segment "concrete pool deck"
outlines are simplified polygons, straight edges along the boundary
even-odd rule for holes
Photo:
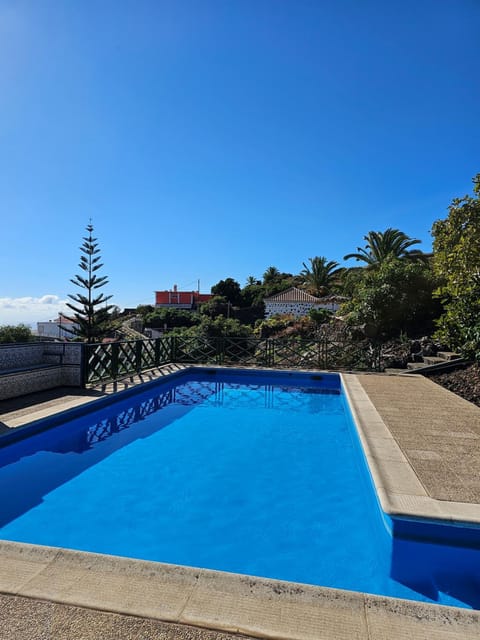
[[[480,637],[480,612],[299,584],[44,547],[0,541],[0,638],[30,639],[45,638],[133,638],[211,640],[252,637],[288,640],[343,639],[467,639]],[[342,375],[382,506],[391,513],[480,523],[480,409],[422,377],[375,374]],[[36,395],[36,399],[0,402],[0,428],[5,432],[88,401],[179,369],[173,366],[112,386],[60,397]]]

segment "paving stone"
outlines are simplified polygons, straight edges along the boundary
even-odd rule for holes
[[[474,468],[480,469],[480,408],[466,401],[428,379],[423,377],[414,378],[410,377],[377,375],[358,375],[359,381],[403,452],[428,493],[432,498],[462,502],[480,503],[480,473],[472,474]],[[430,461],[416,453],[419,449],[429,451]],[[444,427],[432,429],[433,425]],[[433,453],[438,457],[433,461]],[[468,465],[464,460],[468,455]]]

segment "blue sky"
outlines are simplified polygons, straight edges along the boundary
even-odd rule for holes
[[[153,291],[172,287],[194,289],[198,278],[204,291],[220,279],[233,276],[243,285],[248,275],[260,276],[270,264],[296,274],[308,258],[319,254],[340,262],[344,254],[354,251],[368,231],[396,227],[423,241],[421,248],[430,250],[432,221],[445,216],[451,199],[471,191],[471,179],[480,169],[478,116],[480,112],[480,4],[479,0],[100,0],[0,0],[0,208],[2,220],[0,323],[53,319],[68,293],[76,293],[69,280],[78,271],[79,247],[86,223],[92,218],[110,284],[105,290],[120,307],[153,302]]]

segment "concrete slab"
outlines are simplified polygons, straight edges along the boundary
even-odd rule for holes
[[[0,640],[172,640],[249,640],[246,635],[232,635],[216,631],[169,623],[156,620],[117,614],[45,601],[0,594]]]
[[[370,596],[366,596],[365,601],[366,616],[371,640],[435,640],[477,640],[480,636],[480,620],[477,612],[471,612],[463,610],[432,605],[425,605],[420,609],[413,603],[393,599]]]
[[[333,638],[340,640],[367,638],[368,634],[365,616],[363,595],[352,592],[322,588],[279,581],[262,579],[218,572],[201,572],[198,584],[182,614],[181,621],[191,624],[221,629],[226,631],[241,632],[260,637],[275,638],[279,640],[317,640]]]
[[[480,412],[479,408],[424,377],[387,376],[383,375],[359,375],[358,380],[382,420],[430,497],[438,500],[480,504]]]
[[[69,550],[60,550],[46,567],[35,575],[17,591],[19,595],[50,600],[85,607],[89,607],[170,621],[178,620],[197,581],[197,576],[190,568],[140,561],[98,554],[90,554]]]
[[[20,545],[13,545],[9,542],[0,540],[0,557],[1,561],[0,582],[0,591],[15,593],[19,592],[23,586],[44,570],[52,561],[58,553],[58,549],[54,549],[50,548],[24,544]]]

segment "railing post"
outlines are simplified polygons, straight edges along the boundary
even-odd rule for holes
[[[267,366],[274,366],[275,360],[275,339],[267,339],[267,356],[266,360],[267,362]]]
[[[114,381],[118,376],[119,354],[119,343],[111,343],[111,377]]]
[[[156,368],[160,365],[160,338],[156,338],[155,340],[154,353],[154,362]]]
[[[326,337],[325,336],[322,340],[323,361],[323,367],[324,369],[328,369],[328,341]]]
[[[142,355],[143,341],[141,340],[136,340],[135,347],[135,368],[138,373],[142,370]]]
[[[222,337],[216,337],[218,338],[214,338],[215,342],[215,348],[216,356],[215,358],[216,364],[222,365],[224,363],[225,351],[225,339]]]
[[[176,362],[177,356],[177,337],[175,336],[171,336],[170,339],[170,361],[172,362]]]

